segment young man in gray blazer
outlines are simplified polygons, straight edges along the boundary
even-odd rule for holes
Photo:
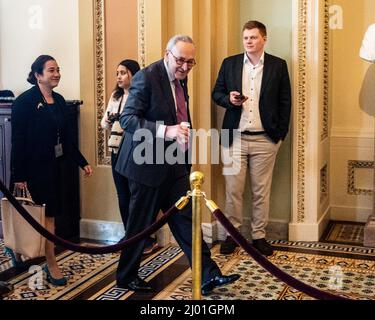
[[[247,168],[249,165],[252,197],[252,207],[251,232],[254,246],[263,254],[267,256],[274,254],[271,246],[265,239],[269,213],[269,202],[273,170],[277,152],[288,131],[290,118],[291,102],[291,89],[286,61],[264,52],[267,36],[266,27],[259,21],[248,21],[243,28],[243,44],[245,52],[225,59],[222,64],[212,95],[214,102],[218,105],[226,109],[222,127],[229,133],[229,139],[222,139],[222,145],[224,168],[231,162],[224,158],[231,158],[238,170],[231,172],[224,172],[226,187],[226,203],[225,212],[230,221],[239,229],[243,220],[242,214],[243,198]],[[226,254],[232,253],[237,245],[228,235],[221,246],[221,253]]]

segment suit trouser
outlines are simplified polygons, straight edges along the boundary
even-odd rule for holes
[[[126,227],[128,216],[130,197],[130,192],[128,184],[128,179],[116,171],[115,168],[117,161],[117,153],[116,155],[113,151],[111,154],[112,173],[117,193],[120,212],[121,217],[124,225],[124,227]]]
[[[187,175],[175,179],[172,173],[161,186],[157,188],[148,187],[129,179],[129,185],[131,193],[128,222],[126,228],[126,239],[130,238],[143,230],[154,222],[160,209],[165,212],[182,196],[186,195],[187,190],[189,190],[189,179]],[[168,224],[173,235],[177,242],[188,258],[191,267],[192,264],[192,220],[191,201],[183,210],[176,213],[169,218]],[[124,249],[121,254],[117,271],[117,283],[124,286],[136,278],[140,264],[145,241],[140,241]],[[221,271],[215,262],[211,258],[211,253],[206,243],[202,240],[202,282],[206,281],[217,275],[221,275]]]
[[[228,173],[224,173],[226,188],[226,198],[225,213],[227,217],[236,228],[240,229],[243,223],[243,201],[247,170],[249,166],[250,184],[252,199],[251,235],[253,240],[258,239],[265,238],[266,232],[266,228],[269,218],[269,204],[273,170],[277,153],[282,141],[280,141],[276,144],[265,134],[260,135],[240,135],[235,138],[232,146],[228,149],[222,149],[222,156],[224,164],[224,168]],[[231,165],[231,170],[227,170]]]

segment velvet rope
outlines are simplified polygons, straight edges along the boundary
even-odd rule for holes
[[[179,210],[174,204],[168,211],[164,213],[162,217],[150,226],[131,238],[117,243],[117,244],[100,247],[94,246],[83,246],[73,243],[51,233],[38,223],[18,201],[6,187],[0,178],[0,190],[18,212],[32,227],[44,237],[50,241],[67,249],[78,252],[90,254],[105,254],[119,251],[128,245],[132,244],[146,238],[155,232],[165,224],[167,223],[168,218]]]
[[[237,243],[259,264],[273,275],[288,285],[314,298],[321,300],[352,300],[345,297],[332,294],[318,289],[306,284],[283,271],[273,264],[253,247],[248,242],[238,231],[224,215],[220,209],[215,209],[212,213],[215,217],[223,226],[226,230]]]

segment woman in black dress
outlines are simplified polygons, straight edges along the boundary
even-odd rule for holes
[[[28,188],[35,203],[46,205],[46,227],[50,232],[55,233],[55,217],[61,214],[63,195],[61,191],[62,171],[64,161],[69,157],[84,170],[86,177],[92,174],[91,167],[73,142],[70,131],[67,125],[66,102],[61,95],[53,91],[60,81],[60,69],[55,59],[47,55],[42,55],[37,58],[31,67],[31,71],[27,80],[34,86],[22,94],[14,101],[12,109],[12,128],[11,179],[16,189]],[[45,255],[47,263],[44,269],[47,275],[47,281],[55,285],[65,285],[67,280],[62,274],[58,266],[54,250],[54,243],[46,241]],[[19,260],[19,255],[11,253],[15,261]]]

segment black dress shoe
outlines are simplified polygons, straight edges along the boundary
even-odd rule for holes
[[[214,288],[226,285],[232,283],[240,278],[240,274],[233,274],[231,275],[225,276],[223,275],[219,276],[215,276],[215,277],[203,283],[201,287],[201,291],[202,295],[206,295],[210,293]]]
[[[13,291],[13,286],[11,284],[1,281],[0,282],[0,300],[7,295]]]
[[[273,253],[273,249],[271,245],[263,238],[261,239],[253,240],[253,246],[261,253],[266,256],[271,256]]]
[[[223,254],[229,254],[233,253],[238,245],[230,236],[227,236],[226,240],[221,244],[220,249],[220,253]]]
[[[153,290],[153,288],[146,282],[142,279],[138,277],[136,279],[131,282],[127,284],[117,284],[117,287],[132,290],[130,291],[145,292],[152,292]]]

